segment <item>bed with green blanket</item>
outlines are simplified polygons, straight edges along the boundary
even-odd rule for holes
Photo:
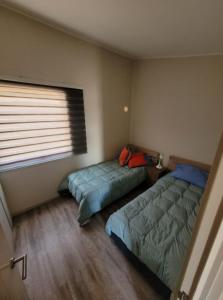
[[[77,219],[80,224],[84,224],[92,215],[98,212],[108,205],[126,194],[143,182],[147,176],[146,167],[128,168],[128,166],[120,167],[118,160],[111,160],[88,167],[74,172],[67,176],[67,177],[62,183],[59,188],[59,193],[62,193],[67,190],[72,194],[75,200],[79,203],[79,207]]]
[[[174,290],[178,282],[179,275],[181,271],[185,255],[190,243],[192,232],[199,208],[203,189],[187,182],[173,177],[169,174],[159,179],[153,186],[116,212],[111,215],[106,224],[106,232],[110,235],[114,235],[119,238],[132,253],[156,275],[170,290]]]

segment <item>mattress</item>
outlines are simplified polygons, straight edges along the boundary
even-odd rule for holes
[[[123,196],[141,183],[146,179],[147,173],[145,167],[140,167],[129,169],[128,166],[121,167],[118,162],[118,160],[111,160],[113,161],[108,161],[91,166],[72,173],[68,175],[64,182],[60,185],[59,192],[60,192],[68,189],[75,199],[79,204],[78,216],[77,217],[78,222],[82,224],[88,220],[92,215],[98,212],[106,206]]]
[[[178,180],[168,174],[157,181],[153,186],[116,212],[111,215],[106,224],[106,231],[109,235],[114,234],[121,239],[128,249],[156,275],[166,286],[172,290],[176,288],[184,260],[187,249],[188,249],[200,204],[200,200],[203,192],[203,189],[188,183],[182,180]]]

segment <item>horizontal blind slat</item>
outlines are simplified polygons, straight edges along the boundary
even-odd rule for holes
[[[67,101],[62,100],[46,99],[29,98],[19,97],[6,97],[0,96],[0,106],[31,106],[52,107],[67,107],[68,105]]]
[[[48,107],[21,107],[17,106],[11,107],[5,106],[1,106],[0,109],[0,115],[23,115],[27,114],[30,115],[35,114],[44,114],[48,115],[53,114],[51,115],[60,114],[69,114],[69,111],[75,110],[76,111],[83,112],[83,107],[71,108],[68,111],[68,108]]]
[[[0,136],[0,141],[18,139],[29,138],[36,137],[51,136],[65,133],[74,134],[75,134],[75,140],[81,138],[86,138],[86,133],[83,129],[83,131],[72,131],[68,128],[64,128],[60,129],[56,129],[40,130],[20,131],[16,132],[11,132],[1,133]]]
[[[47,122],[31,123],[7,124],[1,124],[0,127],[0,132],[18,131],[25,130],[39,129],[56,128],[68,128],[70,127],[70,123],[67,121],[62,121],[60,122]]]
[[[27,115],[38,114],[54,114],[52,115],[59,114],[68,114],[68,108],[57,108],[53,107],[51,108],[47,107],[41,108],[43,107],[21,107],[17,106],[11,107],[5,106],[1,106],[0,109],[0,115],[8,115],[8,114],[12,115],[23,114],[21,115],[29,114]]]
[[[7,164],[20,161],[24,161],[30,159],[38,158],[43,157],[48,155],[59,154],[59,153],[72,152],[72,146],[66,146],[68,147],[64,147],[39,151],[23,154],[19,154],[17,155],[0,158],[0,165],[5,164]]]
[[[83,109],[83,100],[81,99],[73,99],[75,98],[64,100],[44,99],[45,98],[40,99],[36,98],[32,98],[26,97],[28,98],[20,97],[5,97],[0,95],[0,106],[11,106],[36,107],[71,107],[76,109],[81,108],[79,109]]]
[[[51,136],[59,134],[70,134],[71,132],[70,128],[59,128],[57,129],[52,129],[34,130],[25,131],[9,132],[1,133],[0,136],[0,141],[3,141],[17,139],[21,139],[35,137]]]
[[[0,123],[4,124],[5,123],[17,123],[36,122],[41,122],[46,121],[44,122],[57,121],[69,121],[70,116],[66,115],[28,115],[0,115]]]
[[[84,120],[85,120],[83,115],[76,113],[78,114],[60,115],[0,115],[0,124],[10,123],[14,123],[41,122],[65,121],[73,120],[71,121],[74,122],[74,121],[78,123],[80,121],[84,122]]]
[[[0,149],[10,148],[15,147],[37,144],[49,142],[54,142],[58,141],[69,140],[71,139],[71,135],[69,134],[65,134],[63,135],[57,135],[42,137],[37,137],[22,139],[11,140],[1,141],[0,145]]]
[[[0,157],[2,157],[19,154],[32,152],[37,151],[50,149],[62,147],[67,146],[72,146],[72,141],[70,140],[66,141],[62,141],[45,143],[34,145],[25,146],[13,148],[5,149],[1,149],[0,152]]]
[[[6,89],[10,91],[14,89],[18,90],[21,89],[27,91],[31,91],[35,93],[50,93],[55,95],[56,94],[60,93],[64,94],[65,93],[69,95],[75,95],[82,96],[83,98],[83,93],[82,89],[66,88],[59,87],[53,86],[40,85],[23,83],[18,83],[12,82],[8,83],[5,81],[0,81],[0,90],[2,89]]]
[[[55,88],[51,88],[40,86],[29,85],[15,84],[4,84],[0,83],[0,93],[4,92],[13,93],[24,94],[22,93],[27,94],[44,95],[59,96],[57,95],[62,96],[65,98],[66,96],[65,90],[63,90]]]
[[[9,124],[0,124],[0,132],[7,132],[14,131],[29,130],[40,129],[44,129],[65,128],[74,128],[82,130],[85,128],[84,123],[77,124],[76,126],[69,123],[71,122],[67,121],[62,121],[60,122],[51,122],[27,123]]]
[[[0,92],[0,95],[5,97],[18,98],[25,98],[29,99],[30,98],[34,98],[40,100],[50,100],[71,101],[75,103],[81,103],[83,102],[83,98],[77,95],[78,96],[73,95],[75,96],[68,95],[64,96],[58,95],[54,96],[50,95],[44,95],[32,93],[27,94],[23,93],[4,92]]]
[[[0,91],[1,96],[14,97],[21,97],[34,98],[45,99],[62,100],[66,100],[66,95],[51,95],[31,93],[21,93],[10,91]]]

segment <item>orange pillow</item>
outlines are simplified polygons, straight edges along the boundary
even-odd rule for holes
[[[134,154],[133,154],[129,160],[128,165],[129,168],[140,167],[138,166],[143,166],[147,165],[147,160],[145,158],[145,154],[143,152],[139,152]]]
[[[127,164],[131,156],[131,152],[126,148],[128,147],[124,147],[121,152],[119,158],[119,163],[122,167],[123,166]]]

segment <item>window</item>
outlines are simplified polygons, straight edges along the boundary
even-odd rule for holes
[[[10,170],[11,169],[44,162],[65,157],[72,153],[79,154],[87,152],[84,107],[83,98],[83,90],[77,89],[51,87],[29,84],[23,84],[5,81],[0,81],[0,171]]]

